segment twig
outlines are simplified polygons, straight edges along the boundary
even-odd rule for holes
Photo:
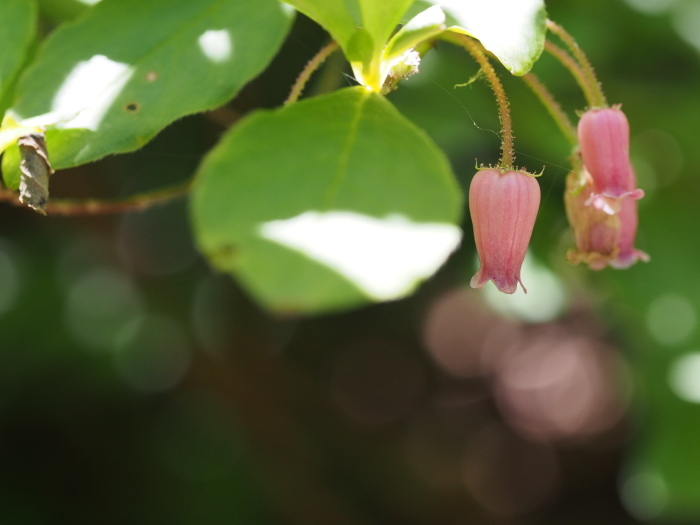
[[[73,199],[51,199],[47,204],[45,210],[47,215],[64,216],[77,216],[117,214],[132,211],[141,211],[157,205],[162,205],[176,198],[188,193],[191,188],[192,181],[187,181],[186,183],[171,187],[116,200],[87,199],[83,200]],[[19,207],[26,206],[20,202],[18,194],[3,186],[0,190],[0,200]]]

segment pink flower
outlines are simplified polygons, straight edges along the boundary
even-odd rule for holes
[[[623,198],[621,204],[620,210],[618,214],[620,225],[619,235],[617,241],[618,251],[615,258],[610,261],[610,266],[619,269],[625,269],[631,267],[638,259],[648,263],[650,259],[649,255],[644,252],[634,248],[634,243],[636,235],[638,223],[637,201],[631,198]]]
[[[527,293],[520,279],[520,269],[526,253],[538,211],[540,200],[540,188],[534,176],[518,171],[507,171],[503,169],[490,168],[478,171],[471,183],[469,193],[469,205],[474,231],[474,235],[481,266],[471,280],[471,287],[480,288],[491,279],[501,292],[511,294],[516,291],[518,282]]]
[[[584,263],[594,270],[601,270],[608,266],[620,269],[627,268],[638,260],[649,261],[649,255],[633,248],[637,229],[637,201],[629,195],[621,198],[604,197],[595,194],[594,180],[585,168],[579,176],[572,172],[567,179],[567,189],[565,193],[565,203],[568,218],[574,233],[576,250],[570,250],[567,254],[568,260],[574,264]],[[628,165],[629,175],[634,181],[634,173]]]
[[[635,199],[641,198],[644,194],[642,190],[635,187],[634,177],[630,177],[629,142],[629,125],[626,117],[619,107],[588,110],[581,118],[578,125],[578,137],[582,159],[593,180],[594,194],[614,198],[629,197]]]

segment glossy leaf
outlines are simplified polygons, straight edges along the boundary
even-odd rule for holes
[[[273,112],[259,111],[232,130],[210,154],[199,171],[192,204],[193,223],[199,246],[216,268],[235,275],[260,302],[275,311],[318,312],[400,297],[412,291],[419,282],[434,273],[460,240],[461,196],[445,158],[424,133],[398,113],[383,97],[359,87],[308,100]]]
[[[384,55],[389,60],[399,56],[408,50],[417,47],[424,41],[437,35],[445,29],[445,13],[437,6],[433,6],[420,13],[414,17],[403,27],[395,34],[387,45]]]
[[[18,84],[18,96],[10,112],[22,124],[30,123],[48,128],[47,137],[48,148],[54,168],[64,168],[90,162],[109,154],[131,151],[141,147],[172,121],[185,115],[217,107],[230,99],[268,64],[285,38],[290,22],[290,10],[275,0],[103,0],[75,22],[64,25],[49,38],[32,66]],[[15,174],[9,174],[9,183],[13,182]]]
[[[1,0],[0,5],[0,47],[0,104],[0,113],[4,110],[8,101],[9,92],[24,61],[28,50],[35,36],[36,28],[36,6],[32,0]]]
[[[509,71],[516,75],[522,75],[528,72],[542,53],[544,47],[546,15],[544,0],[418,0],[408,12],[408,16],[417,13],[431,5],[440,6],[447,16],[447,24],[453,31],[470,35],[480,40],[484,47],[494,54]]]

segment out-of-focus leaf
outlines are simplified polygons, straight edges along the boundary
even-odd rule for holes
[[[273,310],[310,313],[355,306],[364,302],[394,299],[406,294],[438,268],[460,240],[461,196],[444,156],[424,134],[395,110],[383,97],[359,87],[316,98],[277,111],[256,113],[231,131],[211,153],[200,169],[193,197],[192,214],[198,245],[216,267],[237,277],[258,300]]]
[[[329,32],[332,37],[346,50],[349,41],[358,28],[362,26],[362,17],[359,5],[356,0],[347,1],[343,0],[325,0],[321,2],[314,0],[283,0],[316,22]]]
[[[284,39],[290,24],[290,11],[275,0],[103,0],[77,21],[64,25],[49,38],[32,66],[20,80],[11,114],[22,124],[32,124],[52,129],[54,133],[47,133],[47,145],[55,168],[59,169],[86,163],[110,154],[137,150],[172,121],[185,115],[213,108],[226,102],[267,65]],[[16,182],[15,175],[4,170],[9,186]]]
[[[43,15],[55,20],[60,21],[72,20],[94,5],[101,0],[92,0],[88,2],[77,0],[38,0],[39,7]]]
[[[36,6],[32,0],[1,0],[0,5],[0,61],[0,113],[2,113],[8,103],[9,91],[26,57],[26,53],[35,36],[36,28]]]

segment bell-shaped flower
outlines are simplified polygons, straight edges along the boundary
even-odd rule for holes
[[[491,279],[501,292],[511,294],[516,291],[518,282],[526,290],[520,279],[520,271],[529,243],[540,203],[540,189],[535,177],[524,172],[493,168],[478,170],[471,183],[469,193],[469,204],[476,245],[480,261],[480,268],[471,280],[471,287],[480,288]]]
[[[575,237],[576,249],[567,253],[568,260],[574,264],[584,263],[594,270],[601,270],[608,266],[620,269],[627,268],[638,260],[649,261],[649,255],[633,248],[637,230],[637,200],[629,196],[618,198],[603,197],[595,194],[594,182],[589,172],[584,168],[581,174],[571,173],[567,180],[567,189],[565,193],[565,203],[567,215]],[[634,174],[628,165],[629,175],[634,180]]]
[[[620,225],[619,235],[617,241],[618,250],[615,257],[609,261],[610,266],[619,269],[625,269],[631,267],[638,259],[647,263],[650,259],[649,255],[644,252],[634,248],[634,244],[637,232],[638,222],[637,200],[630,198],[623,198],[620,207],[618,214]]]
[[[582,159],[593,180],[594,194],[606,197],[618,198],[627,197],[638,199],[644,196],[643,191],[635,187],[633,180],[629,176],[630,165],[629,152],[629,124],[625,115],[619,107],[612,107],[600,109],[592,109],[583,114],[578,125],[578,138]]]

